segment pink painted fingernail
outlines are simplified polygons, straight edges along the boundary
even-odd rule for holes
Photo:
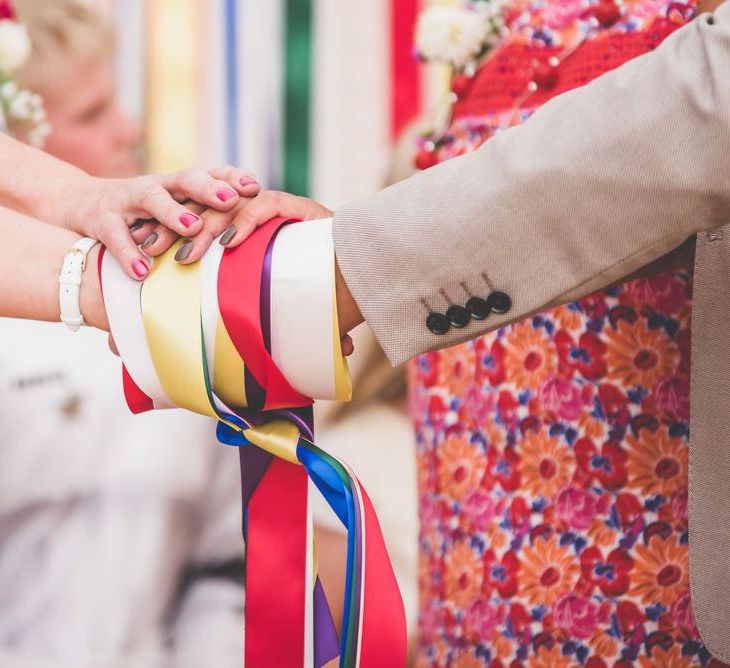
[[[195,214],[189,212],[181,215],[179,219],[182,224],[187,228],[191,226],[197,221],[199,220],[199,216]]]
[[[219,190],[216,194],[219,199],[223,202],[225,202],[230,199],[237,196],[237,194],[233,189],[224,188]]]
[[[140,278],[144,278],[149,272],[149,268],[144,261],[137,259],[132,264],[132,269],[136,276]]]
[[[244,177],[239,180],[241,186],[257,185],[258,181],[255,179],[248,177]]]

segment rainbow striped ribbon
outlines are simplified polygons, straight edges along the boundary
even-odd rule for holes
[[[308,365],[286,357],[282,340],[298,330],[284,327],[272,290],[272,268],[282,261],[281,249],[302,244],[293,232],[311,223],[287,226],[288,220],[275,219],[255,231],[244,244],[231,250],[215,244],[200,262],[183,266],[173,260],[177,245],[158,259],[144,284],[129,280],[108,253],[100,255],[99,270],[111,328],[122,358],[125,396],[133,413],[157,408],[180,407],[218,419],[217,439],[226,444],[240,446],[244,536],[246,540],[245,665],[249,668],[321,666],[339,655],[339,666],[371,668],[405,666],[406,634],[403,605],[374,509],[363,487],[346,464],[315,446],[310,398],[299,390],[314,386],[322,398],[350,399],[349,375],[339,345],[334,293],[334,258],[328,299],[332,334],[311,339],[314,359],[320,359],[323,346],[329,347],[330,363],[310,370],[314,385],[300,375],[295,389],[281,370],[300,370]],[[311,480],[348,530],[346,585],[341,637],[338,643],[331,615],[317,572],[308,499]],[[306,336],[307,323],[301,323],[302,336]]]

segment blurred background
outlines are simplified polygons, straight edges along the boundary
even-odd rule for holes
[[[109,353],[102,333],[86,330],[74,335],[61,326],[0,319],[0,667],[241,666],[244,555],[240,527],[240,486],[237,451],[215,443],[214,424],[198,416],[170,410],[131,417],[123,403],[118,360]],[[448,90],[447,71],[420,64],[414,56],[413,33],[418,13],[434,1],[414,0],[14,0],[29,29],[35,51],[21,78],[22,84],[44,96],[51,128],[45,149],[95,175],[114,177],[228,163],[251,169],[266,187],[307,195],[331,207],[375,191],[412,171],[414,126]],[[347,460],[364,483],[378,511],[406,605],[411,630],[416,628],[417,512],[412,429],[407,415],[405,370],[391,368],[367,331],[360,328],[355,337],[358,351],[351,364],[357,390],[351,406],[318,406],[319,445]],[[321,574],[337,616],[344,574],[345,537],[332,512],[321,502],[315,509]]]
[[[332,207],[377,189],[386,177],[393,148],[401,132],[423,112],[431,98],[446,86],[445,73],[419,64],[413,54],[413,31],[417,15],[428,0],[266,0],[99,0],[112,17],[119,33],[118,73],[121,96],[125,109],[143,124],[146,148],[146,167],[151,170],[168,170],[191,164],[235,163],[256,171],[266,187],[309,195]]]

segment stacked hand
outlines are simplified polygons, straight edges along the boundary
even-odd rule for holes
[[[54,221],[80,234],[98,239],[106,246],[131,278],[143,279],[149,271],[149,261],[138,245],[151,234],[155,234],[154,254],[159,254],[168,248],[178,236],[200,239],[199,245],[208,245],[220,223],[220,215],[230,213],[242,202],[256,196],[260,189],[258,182],[246,171],[231,167],[220,167],[209,171],[190,169],[166,175],[153,175],[121,180],[94,178],[84,175],[76,180],[65,195],[65,209],[58,212],[58,220]],[[183,203],[195,201],[201,205],[188,206]]]
[[[147,256],[154,257],[164,253],[181,235],[187,239],[176,253],[176,259],[185,265],[199,260],[215,239],[219,237],[219,243],[227,247],[235,247],[244,241],[254,229],[273,218],[279,216],[295,219],[310,220],[332,217],[333,211],[313,200],[277,191],[266,191],[259,193],[257,188],[253,193],[247,192],[231,207],[224,210],[219,206],[211,207],[206,200],[204,204],[187,203],[186,208],[198,215],[202,222],[194,232],[187,230],[180,233],[179,226],[165,225],[155,220],[149,220],[135,226],[131,236]],[[349,356],[353,349],[352,339],[346,333],[363,320],[338,269],[336,279],[338,310],[343,353]]]

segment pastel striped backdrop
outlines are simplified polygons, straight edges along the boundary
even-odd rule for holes
[[[382,185],[394,141],[401,130],[427,108],[436,91],[444,86],[444,73],[418,64],[413,57],[413,25],[420,9],[435,0],[171,0],[99,0],[112,7],[120,33],[120,86],[125,104],[145,123],[150,171],[175,169],[192,164],[236,163],[256,171],[266,186],[311,195],[332,206],[373,191]]]

